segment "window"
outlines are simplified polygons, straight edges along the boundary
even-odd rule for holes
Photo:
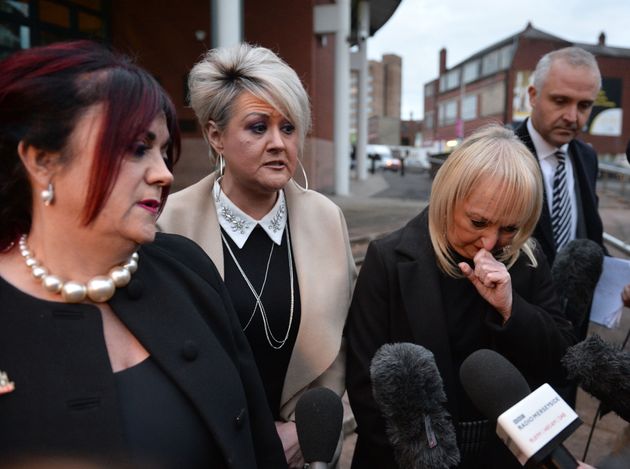
[[[499,68],[499,51],[495,50],[485,55],[482,60],[482,75],[487,75],[495,73]]]
[[[463,98],[462,104],[462,109],[461,116],[463,120],[469,120],[477,118],[477,95],[468,95]]]
[[[442,75],[440,78],[439,83],[439,91],[442,92],[447,90],[447,80],[446,75]]]
[[[431,111],[425,113],[424,123],[424,127],[426,130],[430,130],[434,128],[434,113],[435,112]]]
[[[430,97],[434,96],[434,84],[433,82],[426,85],[425,86],[425,97]]]
[[[464,83],[469,83],[475,80],[479,77],[479,70],[480,62],[479,60],[475,60],[464,65],[463,70],[463,79]]]
[[[513,46],[510,44],[500,49],[499,54],[500,54],[499,65],[500,69],[505,69],[509,68],[511,63],[513,50]]]
[[[450,101],[441,102],[438,107],[438,122],[439,126],[451,125],[455,123],[457,116],[457,100],[448,100]]]
[[[62,40],[79,39],[85,39],[108,40],[107,35],[109,20],[104,4],[101,0],[0,0],[0,58],[4,57],[15,51]]]
[[[448,90],[453,89],[459,86],[460,82],[460,69],[454,69],[456,70],[451,70],[447,75],[447,88]]]
[[[503,83],[495,83],[483,89],[480,94],[481,103],[480,104],[480,116],[485,117],[500,114],[505,110],[505,87]]]

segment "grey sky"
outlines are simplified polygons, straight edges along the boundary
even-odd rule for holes
[[[476,52],[524,29],[529,20],[535,27],[568,40],[587,43],[596,43],[600,32],[605,31],[607,45],[630,48],[630,1],[626,0],[530,0],[515,2],[500,0],[403,0],[392,17],[368,42],[368,57],[379,61],[383,53],[394,53],[403,57],[402,117],[407,120],[412,112],[415,119],[423,116],[423,85],[438,76],[438,51],[444,46],[447,50],[447,66],[451,67]]]

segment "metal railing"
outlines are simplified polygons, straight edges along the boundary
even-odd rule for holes
[[[605,190],[609,190],[611,175],[615,181],[619,182],[619,191],[621,196],[625,195],[626,185],[630,179],[630,168],[622,167],[606,163],[599,163],[599,169],[602,181],[601,188]]]

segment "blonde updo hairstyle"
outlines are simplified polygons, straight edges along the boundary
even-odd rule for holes
[[[543,184],[537,160],[512,131],[496,124],[479,129],[463,141],[449,156],[437,173],[433,182],[429,205],[429,231],[437,262],[441,270],[453,277],[462,277],[461,272],[455,261],[446,236],[453,225],[454,209],[464,202],[472,192],[483,184],[491,184],[497,188],[496,198],[500,201],[499,211],[496,215],[499,220],[509,220],[518,227],[511,244],[496,255],[497,259],[505,264],[509,268],[514,264],[522,251],[529,259],[532,266],[536,267],[537,263],[533,253],[534,243],[531,237],[541,213],[543,198]]]
[[[207,129],[209,121],[213,121],[221,132],[225,129],[233,115],[234,105],[241,93],[248,92],[271,105],[287,119],[295,127],[299,137],[299,156],[301,156],[306,135],[310,129],[311,117],[309,98],[296,72],[276,54],[269,49],[244,43],[233,47],[211,49],[191,70],[188,80],[190,103],[204,132],[204,138],[208,141]],[[210,145],[212,159],[219,157]]]

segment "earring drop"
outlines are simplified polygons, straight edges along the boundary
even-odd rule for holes
[[[54,188],[51,182],[49,182],[47,189],[42,190],[40,194],[42,200],[44,205],[46,206],[50,206],[54,200]]]

